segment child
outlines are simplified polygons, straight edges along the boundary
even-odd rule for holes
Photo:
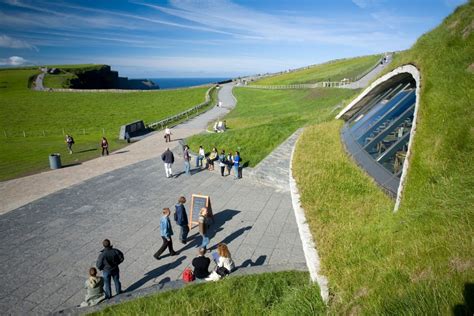
[[[105,294],[103,288],[104,284],[104,280],[101,276],[97,276],[97,272],[96,268],[92,267],[89,270],[89,277],[87,281],[86,279],[85,285],[86,291],[85,301],[80,304],[80,307],[83,307],[96,305],[105,299]]]

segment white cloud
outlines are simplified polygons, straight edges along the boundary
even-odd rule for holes
[[[357,6],[362,9],[364,9],[375,6],[384,1],[382,0],[352,0],[353,3]]]
[[[7,66],[17,66],[25,64],[28,62],[27,60],[21,57],[17,56],[11,56],[11,57],[4,59],[0,59],[0,65]]]
[[[37,47],[28,43],[28,42],[19,39],[15,39],[3,34],[4,35],[0,35],[0,47],[2,47],[20,49],[24,48],[31,49],[38,51]]]

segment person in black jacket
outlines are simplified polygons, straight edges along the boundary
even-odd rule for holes
[[[105,296],[107,300],[112,297],[111,288],[111,278],[113,278],[117,295],[121,293],[121,286],[119,272],[119,264],[124,261],[124,257],[123,253],[119,250],[114,248],[111,244],[110,240],[106,239],[102,243],[104,248],[101,252],[97,260],[96,266],[99,270],[103,271],[104,285]]]
[[[184,204],[185,202],[186,204],[186,198],[183,196],[181,196],[178,201],[178,204],[175,205],[175,211],[174,218],[176,222],[180,227],[180,233],[179,238],[181,242],[181,243],[186,244],[189,231],[189,225],[186,210]]]
[[[173,176],[172,169],[171,170],[172,165],[174,162],[174,156],[172,152],[171,152],[169,148],[167,148],[167,149],[161,156],[162,161],[164,162],[165,171],[166,173],[166,177],[169,178]]]
[[[208,271],[210,263],[210,259],[204,255],[206,251],[204,248],[199,248],[199,256],[193,259],[192,264],[194,268],[194,274],[197,280],[202,280],[206,279],[209,275],[209,271]]]

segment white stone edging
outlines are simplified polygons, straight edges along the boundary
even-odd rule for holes
[[[312,282],[317,282],[320,288],[320,294],[324,302],[327,304],[329,299],[328,281],[326,277],[320,274],[320,266],[321,268],[320,259],[310,229],[305,216],[304,210],[301,206],[300,201],[300,195],[294,178],[292,172],[292,165],[294,154],[298,140],[297,140],[292,150],[289,169],[289,183],[293,209],[305,257],[306,262]]]

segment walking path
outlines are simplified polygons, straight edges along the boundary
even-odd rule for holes
[[[176,146],[176,141],[169,144],[163,142],[164,131],[156,132],[140,141],[119,150],[106,157],[102,157],[84,162],[76,166],[48,171],[26,177],[0,182],[0,196],[2,197],[0,205],[0,214],[4,214],[21,206],[58,191],[100,175],[135,163],[157,157],[169,146]],[[236,101],[232,94],[232,83],[222,85],[218,95],[225,107],[220,108],[216,107],[186,122],[179,125],[172,130],[172,139],[177,140],[205,131],[208,123],[224,116],[235,106]]]
[[[160,247],[159,220],[163,206],[172,208],[181,194],[189,198],[193,193],[211,196],[215,219],[210,235],[212,248],[220,241],[227,243],[238,267],[259,266],[272,270],[279,266],[303,267],[306,263],[293,211],[290,193],[256,183],[252,176],[237,181],[206,170],[194,169],[191,177],[177,172],[185,168],[179,155],[173,168],[177,178],[167,179],[159,156],[169,144],[164,143],[161,131],[109,156],[86,162],[78,166],[46,172],[33,176],[1,183],[2,200],[9,202],[4,210],[10,211],[0,217],[0,275],[2,282],[0,289],[0,310],[6,314],[43,314],[77,305],[84,299],[83,284],[89,267],[94,266],[104,238],[109,238],[115,246],[124,252],[126,258],[121,267],[122,288],[131,291],[179,279],[184,268],[190,264],[200,242],[196,227],[190,233],[191,242],[182,246],[175,237],[174,247],[180,254],[175,257],[165,256],[158,262],[151,255]],[[224,85],[218,94],[224,105],[172,129],[174,139],[185,137],[204,130],[209,122],[225,115],[235,104],[231,85]],[[179,229],[173,224],[175,236]],[[189,200],[185,207],[190,209]],[[177,148],[178,142],[171,142]]]
[[[367,87],[371,81],[375,79],[382,71],[392,60],[392,54],[388,54],[387,56],[386,54],[387,59],[385,63],[381,64],[379,64],[372,70],[363,77],[356,81],[344,86],[342,86],[342,88],[353,89],[359,89]]]

